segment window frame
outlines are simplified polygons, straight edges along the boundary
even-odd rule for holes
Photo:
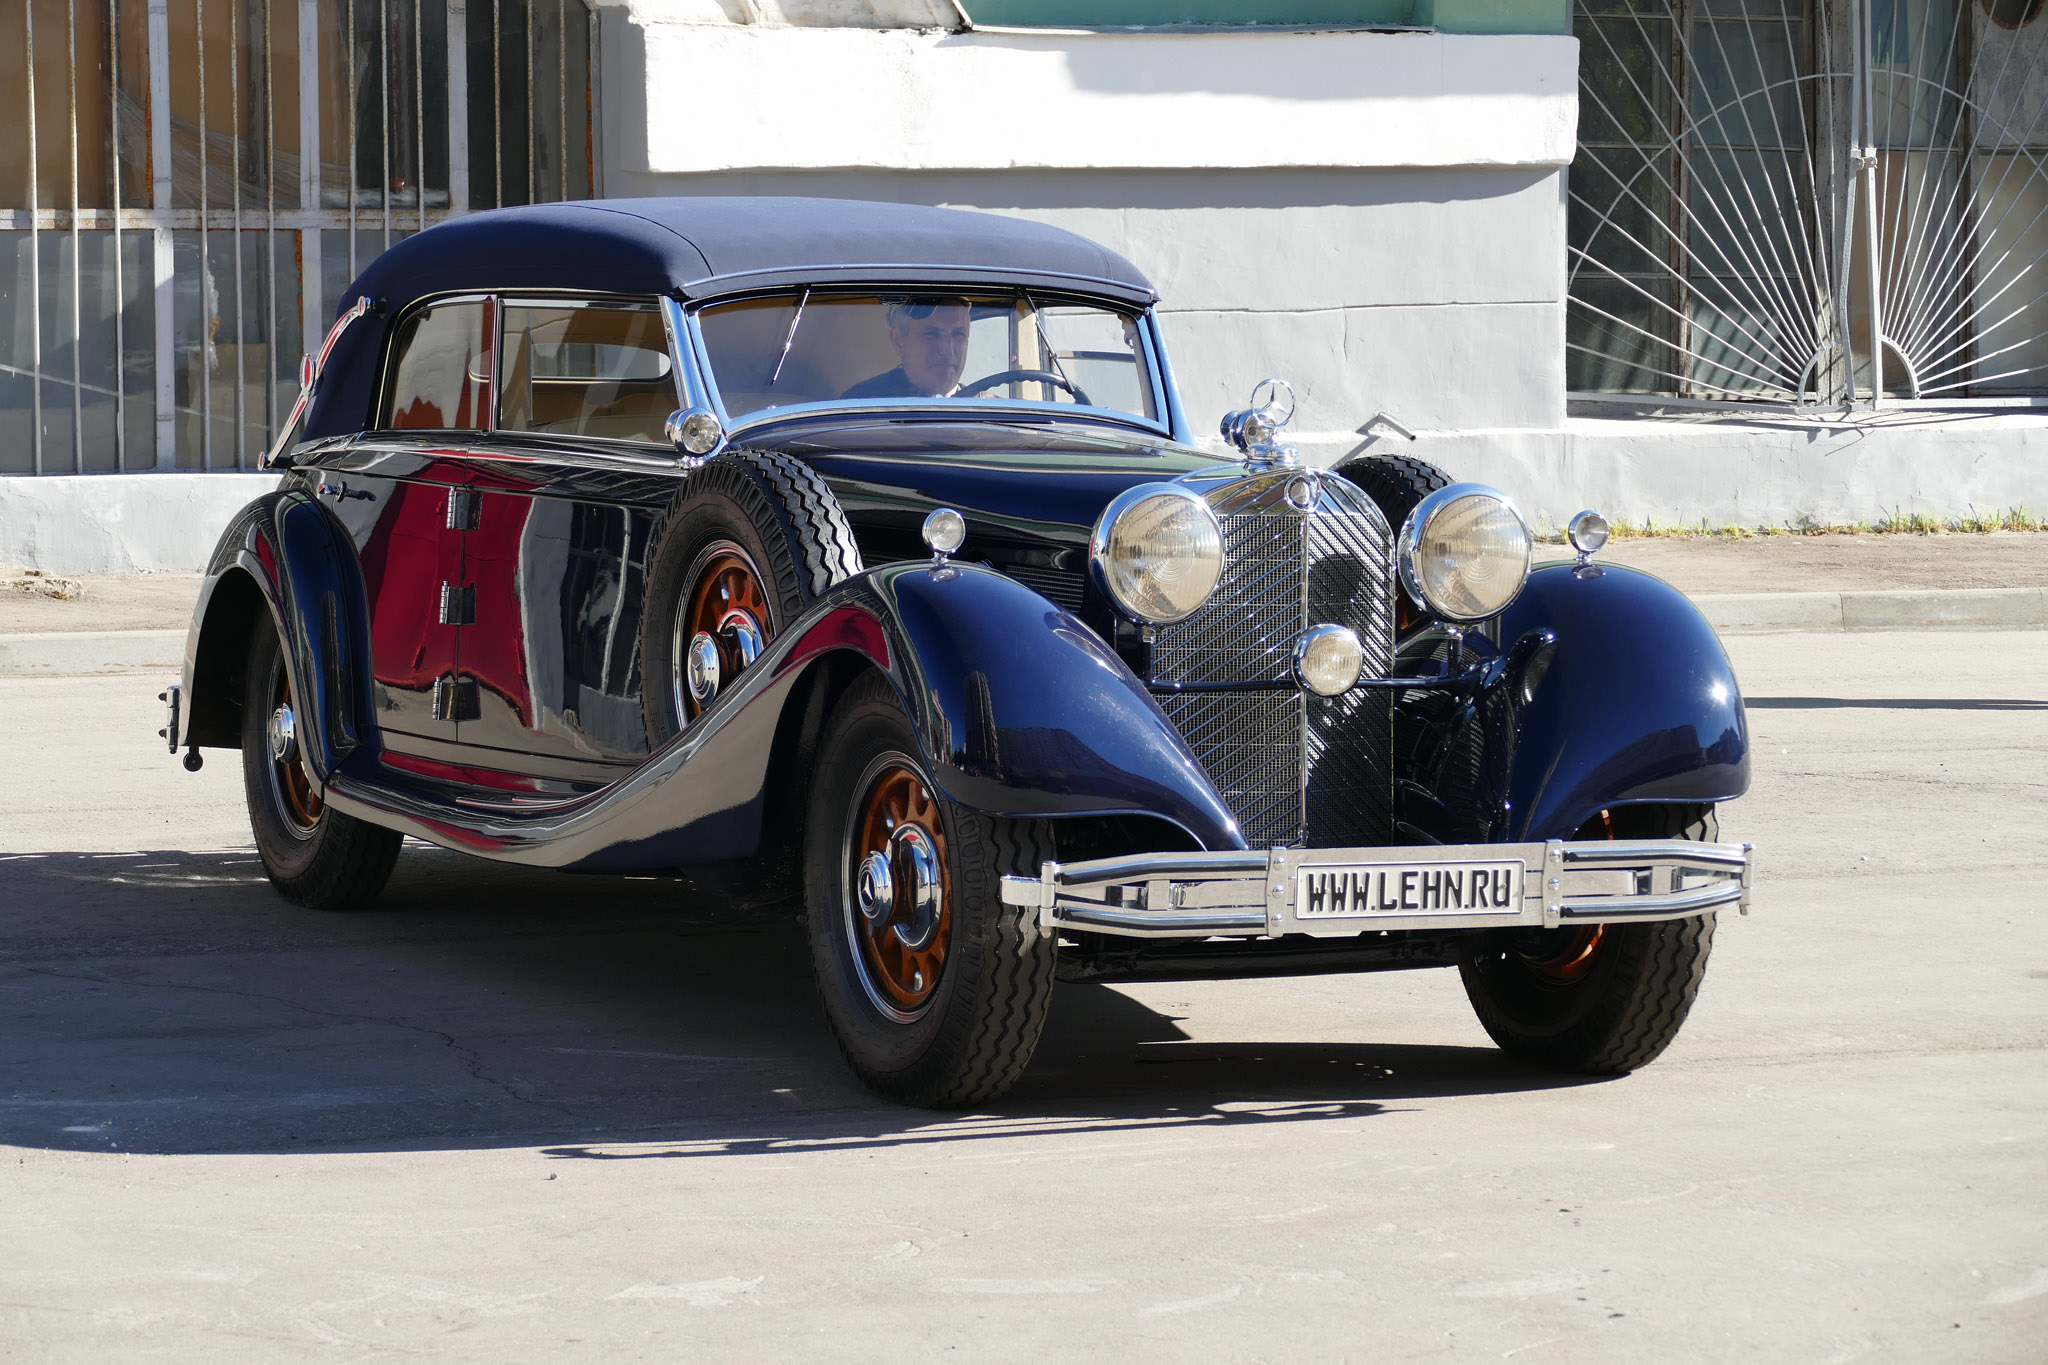
[[[487,435],[495,431],[499,384],[502,309],[495,294],[467,291],[423,298],[406,307],[386,329],[381,366],[370,421],[365,428],[365,434],[402,437],[417,433],[451,434],[469,436]],[[490,347],[489,403],[485,407],[485,426],[428,428],[422,427],[395,427],[388,424],[397,379],[400,340],[406,327],[419,317],[439,307],[483,304]]]
[[[425,296],[408,305],[386,330],[371,419],[361,434],[379,440],[412,440],[424,437],[453,437],[531,442],[544,447],[569,447],[599,457],[643,463],[653,460],[670,467],[676,459],[664,443],[625,438],[506,429],[499,424],[499,406],[503,399],[504,325],[507,308],[523,306],[553,308],[604,307],[654,311],[661,315],[679,411],[691,407],[690,392],[702,390],[694,359],[678,334],[676,301],[665,296],[534,289],[513,291],[459,291]],[[491,321],[491,400],[487,426],[476,428],[399,428],[381,424],[388,415],[397,373],[399,336],[404,326],[423,312],[442,306],[480,302],[487,304]]]
[[[1013,417],[1038,421],[1074,420],[1137,430],[1167,440],[1177,440],[1180,409],[1171,381],[1154,311],[1070,289],[1041,288],[1025,283],[963,283],[956,281],[908,281],[900,279],[861,282],[840,280],[740,291],[692,301],[680,309],[693,353],[693,382],[704,403],[719,419],[730,439],[780,422],[824,415],[877,416],[903,414],[971,421]],[[700,322],[703,310],[760,298],[786,297],[808,288],[814,298],[826,294],[872,296],[909,291],[971,293],[978,289],[1015,289],[1029,294],[1033,303],[1070,303],[1127,314],[1136,320],[1146,364],[1146,380],[1154,411],[1153,417],[1112,408],[1009,399],[826,399],[752,411],[735,419],[726,408]]]

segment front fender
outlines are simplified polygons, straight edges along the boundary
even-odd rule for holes
[[[958,803],[998,816],[1041,817],[1140,813],[1173,821],[1209,850],[1242,849],[1241,835],[1198,763],[1137,679],[1076,619],[1014,581],[977,567],[909,563],[879,568],[832,589],[787,628],[729,690],[629,776],[597,792],[547,805],[455,803],[392,778],[361,757],[337,774],[326,795],[339,809],[447,846],[508,862],[587,871],[655,870],[749,857],[758,852],[771,781],[771,757],[803,680],[837,660],[881,669],[897,689],[934,781]]]
[[[1549,664],[1531,700],[1520,709],[1507,782],[1509,840],[1568,838],[1601,809],[1631,804],[1718,802],[1741,796],[1749,786],[1749,739],[1740,691],[1728,659],[1712,628],[1684,595],[1655,577],[1626,567],[1557,565],[1539,570],[1500,620],[1500,645],[1512,656],[1518,641],[1547,630],[1556,638]]]
[[[346,531],[302,488],[290,485],[257,499],[235,517],[219,541],[202,584],[185,650],[179,746],[239,747],[242,667],[251,629],[277,629],[282,640],[311,777],[321,786],[362,741],[362,718],[371,714],[366,600]]]
[[[941,788],[957,803],[998,816],[1023,817],[1140,813],[1170,820],[1211,851],[1245,847],[1234,819],[1200,763],[1143,685],[1105,644],[1078,619],[1009,577],[970,565],[905,564],[877,570],[870,581],[898,647],[889,667]]]

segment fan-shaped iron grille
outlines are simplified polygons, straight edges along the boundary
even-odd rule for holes
[[[1575,30],[1581,41],[1580,149],[1570,175],[1569,385],[1576,398],[1623,393],[1792,404],[2009,402],[2048,391],[2048,25],[2036,0],[1576,0]]]

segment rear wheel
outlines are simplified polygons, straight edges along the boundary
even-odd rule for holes
[[[931,781],[895,692],[878,672],[855,681],[828,721],[820,747],[805,833],[805,896],[814,968],[822,1002],[840,1047],[856,1075],[878,1092],[911,1104],[948,1108],[988,1100],[1010,1089],[1032,1057],[1048,1011],[1056,956],[1054,942],[1040,935],[1034,912],[1002,903],[999,880],[1006,873],[1035,875],[1052,850],[1044,822],[995,819],[955,805]]]
[[[254,631],[246,661],[242,745],[245,792],[259,858],[272,884],[287,899],[315,909],[346,909],[367,905],[381,892],[393,869],[403,838],[396,832],[363,822],[326,806],[314,789],[305,767],[298,703],[277,635],[266,627]]]
[[[1501,1048],[1525,1060],[1557,1069],[1596,1074],[1626,1073],[1653,1061],[1674,1040],[1695,999],[1712,945],[1716,919],[1712,914],[1651,923],[1589,925],[1570,929],[1510,931],[1486,936],[1459,963],[1467,994],[1483,1027]],[[1711,806],[1623,808],[1603,815],[1581,837],[1717,839],[1719,829]]]

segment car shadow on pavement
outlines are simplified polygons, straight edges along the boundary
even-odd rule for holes
[[[1362,1119],[1438,1098],[1585,1084],[1522,1066],[1491,1048],[1354,1043],[1193,1041],[1173,1018],[1108,985],[1061,985],[1037,1059],[1012,1095],[969,1116],[900,1108],[861,1089],[837,1055],[811,987],[806,934],[790,906],[748,906],[672,878],[573,877],[494,865],[410,843],[390,887],[373,910],[330,914],[291,907],[273,893],[250,851],[0,854],[0,1143],[57,1149],[136,1152],[288,1152],[543,1147],[556,1157],[684,1156],[938,1142],[1138,1128],[1167,1129]]]

